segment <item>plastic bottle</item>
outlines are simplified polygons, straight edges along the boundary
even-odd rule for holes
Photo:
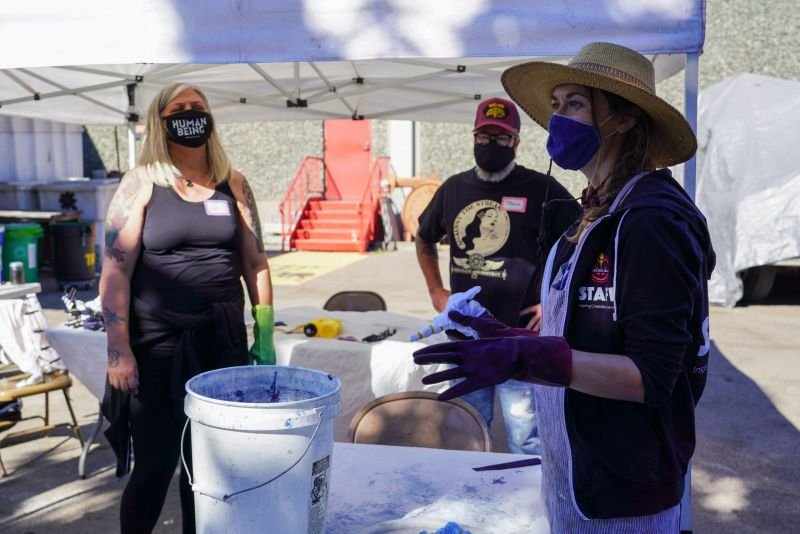
[[[336,338],[342,333],[342,324],[338,319],[332,318],[320,317],[306,324],[303,330],[304,334],[309,337]]]

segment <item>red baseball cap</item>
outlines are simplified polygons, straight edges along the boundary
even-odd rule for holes
[[[477,109],[474,131],[486,126],[496,126],[501,128],[512,134],[518,134],[520,130],[520,118],[516,105],[510,101],[500,98],[491,98],[480,103]]]

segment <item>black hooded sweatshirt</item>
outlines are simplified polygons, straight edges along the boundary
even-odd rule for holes
[[[590,230],[573,265],[564,335],[572,348],[583,351],[627,355],[641,372],[645,393],[644,403],[610,400],[567,389],[564,398],[565,421],[572,462],[572,488],[579,511],[588,518],[627,517],[654,514],[676,505],[682,497],[684,478],[695,445],[694,408],[705,388],[709,347],[707,283],[716,261],[704,217],[667,169],[642,176],[619,194],[618,205]],[[570,260],[577,245],[563,239],[554,247],[544,276],[551,284],[561,265]]]

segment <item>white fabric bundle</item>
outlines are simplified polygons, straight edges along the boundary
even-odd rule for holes
[[[18,383],[18,387],[34,384],[43,381],[43,375],[52,371],[66,369],[58,354],[49,345],[43,334],[48,324],[35,294],[30,294],[23,298],[0,300],[0,344],[7,360],[17,365],[22,372],[30,374],[29,378]]]

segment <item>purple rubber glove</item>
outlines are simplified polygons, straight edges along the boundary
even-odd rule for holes
[[[422,384],[433,384],[450,380],[465,379],[438,396],[439,400],[447,400],[513,379],[551,386],[568,386],[571,380],[572,364],[572,351],[564,338],[551,336],[526,337],[518,336],[451,342],[432,345],[414,352],[414,362],[419,365],[446,363],[457,367],[423,377]]]
[[[538,337],[538,332],[524,328],[513,328],[508,326],[497,319],[487,310],[477,317],[466,316],[456,311],[450,311],[448,315],[452,321],[477,332],[480,339],[489,338],[521,336]]]

